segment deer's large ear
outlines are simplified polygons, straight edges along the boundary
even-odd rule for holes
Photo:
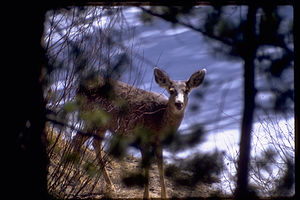
[[[191,76],[187,82],[186,80],[186,84],[189,89],[195,88],[199,86],[203,81],[206,73],[206,69],[201,69],[203,70],[198,71],[191,75]]]
[[[172,83],[172,81],[169,77],[167,73],[162,70],[161,70],[158,68],[154,68],[154,74],[155,80],[159,86],[164,88],[168,89]]]

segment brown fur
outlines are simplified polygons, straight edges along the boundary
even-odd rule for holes
[[[100,137],[93,143],[100,165],[103,166],[103,173],[106,181],[113,191],[114,187],[105,169],[101,154],[102,142],[107,129],[116,134],[127,135],[132,135],[139,127],[151,133],[151,138],[147,143],[140,146],[143,159],[148,156],[150,146],[154,147],[155,154],[157,158],[159,172],[161,185],[161,197],[166,198],[167,194],[165,186],[163,168],[162,140],[171,132],[175,132],[179,127],[184,116],[184,112],[188,102],[188,95],[192,88],[198,87],[203,81],[205,74],[205,70],[198,71],[193,74],[188,81],[172,81],[165,72],[155,67],[154,71],[155,79],[158,84],[169,92],[170,96],[168,99],[165,95],[140,89],[128,84],[122,82],[109,79],[105,79],[101,77],[87,82],[79,87],[78,91],[80,108],[80,113],[102,111],[108,120],[98,124],[91,123],[86,119],[86,130]],[[74,138],[74,146],[78,152],[80,147],[88,137],[77,134]],[[149,184],[147,180],[145,185],[144,198],[149,198]],[[149,165],[144,166],[145,174],[145,178],[149,180]]]
[[[176,122],[178,119],[171,121],[167,120],[167,114],[168,100],[165,95],[146,91],[125,83],[118,81],[111,80],[106,83],[103,78],[99,78],[97,86],[91,85],[87,85],[85,89],[82,89],[78,92],[87,100],[82,106],[81,110],[88,111],[102,110],[109,114],[110,120],[105,125],[97,127],[98,129],[109,130],[117,134],[130,135],[138,125],[149,130],[153,130],[153,133],[162,133],[162,127],[171,126],[176,126],[173,128],[177,129],[180,123]],[[105,88],[110,91],[98,93]],[[89,129],[95,129],[96,127],[89,127]],[[178,117],[182,119],[183,115]],[[104,93],[109,93],[108,95]]]

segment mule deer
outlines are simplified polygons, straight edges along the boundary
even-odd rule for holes
[[[203,82],[206,71],[205,69],[196,72],[186,81],[175,81],[170,79],[167,73],[155,67],[154,72],[155,80],[159,86],[166,89],[169,94],[169,99],[164,95],[153,92],[149,92],[119,81],[108,79],[107,80],[101,77],[79,89],[79,94],[85,97],[81,106],[81,110],[86,111],[91,111],[100,110],[108,115],[105,120],[99,121],[100,125],[96,125],[91,122],[86,122],[87,130],[97,136],[93,141],[93,145],[106,182],[112,190],[116,190],[105,168],[102,157],[102,141],[107,130],[111,131],[115,134],[128,135],[132,135],[138,128],[142,128],[152,135],[148,141],[140,146],[143,161],[147,160],[149,154],[153,152],[157,159],[161,188],[161,197],[165,199],[167,195],[164,178],[162,141],[168,133],[176,131],[179,127],[183,118],[188,101],[188,95],[192,89],[197,87]],[[149,198],[149,166],[147,163],[144,167],[145,178],[146,182],[144,186],[144,198]],[[89,137],[78,133],[74,138],[77,151]]]

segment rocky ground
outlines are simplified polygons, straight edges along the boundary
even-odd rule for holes
[[[124,174],[129,173],[138,173],[141,171],[140,164],[140,159],[136,158],[132,156],[128,156],[123,159],[120,163],[113,162],[114,167],[108,166],[107,169],[112,178],[112,181],[115,185],[117,191],[111,195],[112,197],[121,198],[142,198],[144,189],[141,187],[136,186],[134,187],[129,187],[124,184],[120,177],[124,176]],[[178,186],[169,179],[171,178],[166,177],[166,184],[167,192],[169,197],[206,197],[213,191],[210,187],[206,185],[200,185],[193,188]],[[160,185],[158,169],[156,165],[152,163],[150,170],[150,196],[156,198],[160,197]]]
[[[114,198],[142,198],[144,190],[139,183],[139,179],[132,178],[132,175],[141,175],[140,159],[130,155],[120,159],[115,159],[109,158],[106,167],[108,173],[117,191],[109,191],[95,158],[95,153],[91,150],[86,148],[81,156],[77,156],[70,154],[70,146],[68,142],[60,138],[58,139],[55,137],[51,139],[49,147],[49,154],[50,160],[48,182],[48,190],[55,196],[59,198],[70,199],[74,198],[81,199],[88,199],[92,198],[97,199],[105,197]],[[190,197],[207,197],[215,193],[213,188],[210,185],[202,184],[197,185],[192,188],[177,185],[172,181],[170,177],[166,177],[166,185],[168,197],[175,197],[179,198]],[[150,172],[150,197],[155,198],[160,198],[160,185],[158,169],[155,163],[151,165]],[[124,183],[124,177],[128,181]]]

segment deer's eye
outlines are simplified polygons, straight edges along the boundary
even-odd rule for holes
[[[170,88],[169,91],[170,94],[175,94],[175,89],[174,88]]]
[[[186,94],[188,94],[190,91],[187,89],[185,89],[184,92]]]

